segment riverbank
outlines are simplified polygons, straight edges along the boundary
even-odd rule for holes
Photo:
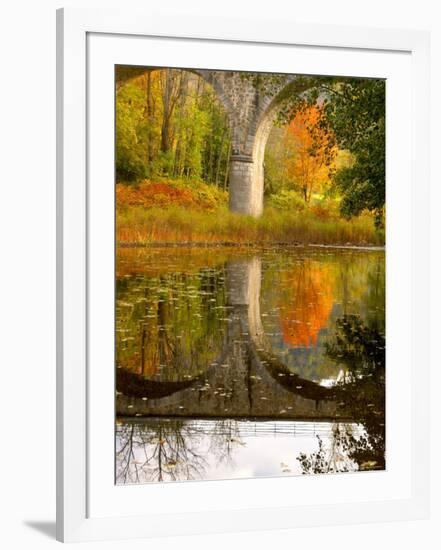
[[[384,244],[384,233],[376,231],[371,216],[365,215],[349,220],[333,217],[322,219],[308,211],[302,213],[282,211],[267,207],[262,216],[256,219],[249,216],[239,215],[231,212],[223,205],[209,212],[178,206],[165,208],[136,206],[117,207],[116,222],[116,242],[126,245],[144,245],[165,243],[169,245],[184,243],[188,246],[199,244],[206,245],[218,244],[223,246],[270,245],[298,245],[302,244],[333,245],[380,246]]]
[[[122,249],[133,248],[151,248],[196,249],[223,249],[234,248],[232,249],[259,250],[285,248],[298,248],[309,247],[314,248],[337,249],[376,251],[385,251],[385,245],[367,245],[339,244],[308,244],[280,242],[273,242],[266,244],[225,242],[183,242],[151,242],[145,243],[139,242],[118,242],[117,246]]]
[[[230,212],[228,208],[228,193],[202,181],[162,180],[155,181],[144,180],[136,184],[118,184],[116,188],[116,241],[124,246],[144,246],[160,244],[171,247],[175,244],[190,246],[279,246],[314,244],[321,245],[384,246],[384,232],[376,230],[372,215],[366,213],[350,220],[343,219],[339,213],[338,201],[317,196],[312,202],[307,204],[294,193],[282,195],[272,195],[267,198],[263,215],[257,218]]]

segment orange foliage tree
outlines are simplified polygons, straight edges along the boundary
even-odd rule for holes
[[[309,202],[313,192],[321,189],[329,180],[329,175],[333,168],[337,153],[336,143],[334,134],[329,126],[322,106],[304,104],[299,108],[286,129],[284,140],[284,145],[289,153],[285,158],[285,169],[289,179],[294,187],[299,190],[305,202]]]

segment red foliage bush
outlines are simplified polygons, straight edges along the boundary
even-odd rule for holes
[[[155,183],[146,181],[137,186],[121,184],[116,185],[116,201],[119,206],[142,206],[147,208],[152,207],[164,207],[172,205],[189,206],[195,206],[195,198],[193,192],[187,188],[178,188],[165,183]]]
[[[116,186],[116,202],[118,207],[131,206],[141,206],[145,208],[151,208],[155,207],[166,208],[171,206],[175,206],[205,210],[212,210],[225,200],[225,193],[210,185],[195,182],[183,183],[173,181],[167,182],[154,182],[145,180],[137,185],[131,185],[119,182]]]

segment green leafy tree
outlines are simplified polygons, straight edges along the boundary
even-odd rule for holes
[[[116,165],[117,179],[122,180],[133,180],[141,178],[145,176],[145,154],[146,146],[144,141],[141,136],[145,133],[144,104],[145,100],[143,91],[137,86],[129,82],[118,91],[116,102]]]
[[[352,153],[354,160],[351,166],[346,166],[336,171],[334,179],[336,186],[342,195],[341,212],[348,218],[359,214],[364,210],[374,212],[377,226],[381,226],[383,222],[385,199],[385,81],[378,79],[351,79],[341,82],[335,81],[331,84],[325,104],[325,110],[337,138],[340,148],[348,150]]]

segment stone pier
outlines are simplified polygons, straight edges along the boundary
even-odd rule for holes
[[[256,217],[261,215],[263,208],[263,181],[259,181],[255,176],[256,166],[252,156],[238,155],[233,155],[230,160],[229,187],[230,191],[229,198],[229,206],[231,211]]]

